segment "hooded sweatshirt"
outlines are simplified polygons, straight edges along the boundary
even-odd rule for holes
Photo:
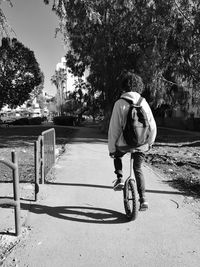
[[[117,149],[121,151],[126,152],[130,150],[130,146],[127,145],[123,137],[123,128],[125,127],[126,119],[130,105],[129,104],[126,100],[120,99],[115,102],[115,103],[110,121],[108,135],[108,148],[110,153],[114,153]],[[149,105],[145,99],[144,97],[143,99],[140,105],[141,105],[146,113],[147,117],[150,127],[150,134],[148,139],[148,143],[139,147],[138,146],[135,150],[144,152],[148,150],[150,144],[151,146],[154,142],[156,137],[157,131],[156,123]],[[140,94],[136,92],[127,92],[120,96],[122,97],[133,101],[134,104],[138,104],[137,103],[140,97]]]

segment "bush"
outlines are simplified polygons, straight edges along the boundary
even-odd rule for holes
[[[41,125],[42,121],[42,118],[40,117],[36,117],[32,118],[21,118],[13,121],[8,124],[15,125]]]
[[[10,123],[10,124],[15,125],[29,125],[29,119],[27,118],[22,118],[15,120]]]
[[[196,131],[200,131],[200,118],[195,118],[193,119],[194,123],[194,130]]]
[[[73,126],[77,125],[78,121],[78,118],[75,116],[56,116],[58,117],[54,117],[53,120],[54,124],[57,125],[72,126]]]
[[[42,118],[40,117],[35,117],[33,118],[29,118],[29,124],[32,125],[41,125],[42,121]]]
[[[48,120],[46,116],[44,116],[41,118],[42,122],[48,121]]]

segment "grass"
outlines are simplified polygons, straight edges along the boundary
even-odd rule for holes
[[[165,144],[167,143],[180,145],[182,143],[189,143],[193,142],[200,141],[200,133],[198,132],[183,131],[174,129],[166,128],[158,128],[158,132],[156,140],[156,143],[161,143]]]
[[[73,127],[54,126],[48,125],[50,126],[45,126],[23,126],[1,127],[0,130],[0,152],[1,154],[0,159],[11,160],[11,151],[13,150],[17,152],[18,157],[19,171],[20,181],[26,182],[30,182],[34,181],[34,143],[42,132],[53,127],[56,133],[56,146],[59,147],[67,143],[77,130]],[[0,182],[10,182],[12,178],[12,171],[8,167],[1,163],[0,164]]]

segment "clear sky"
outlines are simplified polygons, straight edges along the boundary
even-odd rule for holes
[[[34,52],[36,59],[40,66],[41,70],[44,74],[45,78],[44,87],[44,91],[50,94],[55,95],[56,91],[55,85],[52,85],[50,80],[56,69],[56,64],[60,62],[65,53],[64,45],[61,38],[61,35],[58,35],[55,39],[55,29],[58,25],[58,20],[57,16],[53,13],[51,9],[51,5],[45,5],[42,0],[12,0],[13,6],[14,7],[10,7],[8,3],[4,2],[1,5],[2,10],[6,16],[9,23],[12,27],[16,34],[16,36],[11,36],[17,38],[22,44]]]

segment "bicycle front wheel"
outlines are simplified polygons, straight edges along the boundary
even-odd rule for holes
[[[136,195],[136,184],[134,180],[128,179],[125,183],[123,191],[124,201],[124,206],[127,218],[131,221],[131,220],[135,220],[137,216],[138,212],[138,203]]]

